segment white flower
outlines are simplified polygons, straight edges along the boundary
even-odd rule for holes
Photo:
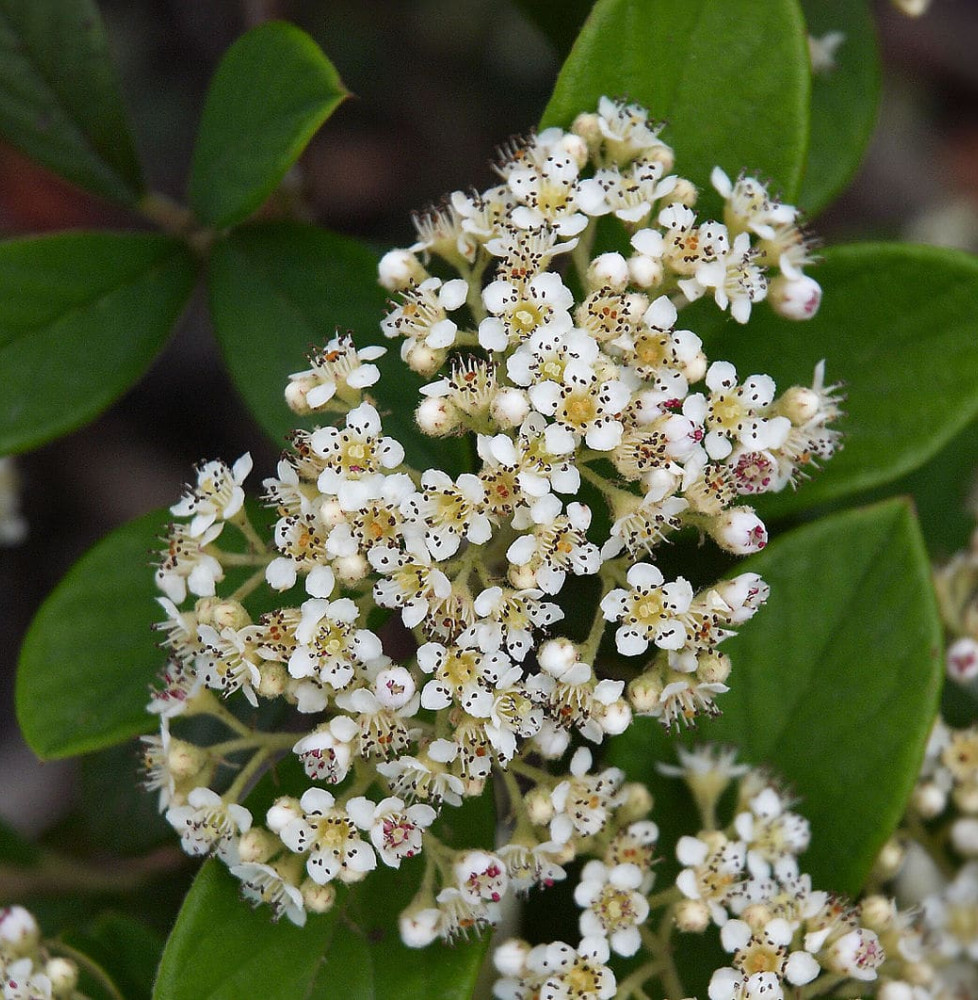
[[[192,517],[189,527],[190,538],[198,538],[217,520],[228,521],[240,512],[244,502],[244,492],[241,485],[252,468],[251,454],[245,453],[230,468],[222,461],[209,461],[198,467],[197,483],[195,488],[188,488],[182,500],[171,508],[171,513],[180,517]]]
[[[241,881],[243,898],[254,904],[264,903],[272,907],[273,919],[277,919],[284,915],[291,923],[302,928],[306,922],[306,912],[302,895],[298,888],[283,877],[282,873],[269,864],[248,862],[230,866],[230,873]]]
[[[292,749],[301,761],[307,776],[315,780],[338,784],[347,775],[353,754],[352,743],[360,732],[356,722],[348,716],[337,716],[296,742]]]
[[[370,839],[384,865],[399,869],[402,858],[412,858],[422,850],[423,831],[433,823],[438,813],[430,806],[421,802],[407,807],[402,799],[392,796],[375,803],[364,797],[357,797],[349,800],[346,805],[349,816],[360,829],[369,831]]]
[[[573,304],[573,295],[564,285],[559,275],[553,272],[542,272],[521,286],[504,280],[496,280],[487,285],[482,294],[483,302],[490,315],[480,323],[478,334],[480,345],[490,351],[505,351],[512,343],[520,343],[542,328],[550,334],[559,336],[569,332],[573,324],[569,310]]]
[[[376,867],[376,857],[372,848],[360,840],[354,824],[345,809],[336,807],[333,795],[321,788],[309,788],[299,800],[304,815],[287,823],[279,834],[285,846],[295,853],[310,853],[306,863],[307,874],[320,886],[338,878],[344,882],[359,882],[368,872]]]
[[[236,840],[238,836],[250,829],[252,821],[251,813],[244,807],[234,803],[225,803],[217,793],[206,787],[200,786],[191,790],[187,797],[186,805],[172,807],[167,810],[166,820],[181,836],[182,847],[189,855],[204,855],[214,851],[229,865],[237,862]]]
[[[659,569],[650,563],[638,563],[631,567],[626,578],[631,590],[615,589],[606,594],[600,603],[605,620],[622,622],[616,633],[616,646],[622,655],[634,656],[645,652],[651,642],[661,649],[679,650],[688,642],[688,635],[685,617],[693,598],[692,586],[683,577],[666,584]]]
[[[609,768],[597,775],[588,774],[592,763],[592,754],[585,748],[579,748],[572,757],[570,764],[570,778],[559,783],[550,795],[555,815],[550,823],[551,840],[559,844],[564,844],[576,833],[587,837],[600,831],[608,821],[610,811],[621,803],[620,787],[624,779],[624,773],[618,768]]]
[[[310,369],[290,375],[285,392],[286,401],[294,412],[302,414],[321,409],[338,393],[341,399],[348,402],[358,401],[361,390],[375,384],[380,379],[380,370],[372,362],[385,354],[387,349],[377,346],[370,346],[357,350],[350,335],[339,335],[327,343],[323,349],[309,355]]]
[[[215,583],[224,579],[224,571],[218,559],[205,551],[206,547],[220,535],[223,529],[223,522],[213,524],[196,536],[191,534],[189,526],[181,524],[171,524],[166,538],[167,547],[155,576],[156,585],[177,606],[186,599],[187,591],[199,597],[215,596]]]
[[[443,283],[438,277],[431,277],[402,293],[402,304],[396,307],[381,323],[381,328],[388,338],[403,336],[409,341],[418,341],[433,349],[444,349],[452,346],[458,329],[456,323],[447,317],[448,312],[456,310],[464,304],[468,291],[468,283],[462,279],[453,279]]]
[[[643,871],[635,864],[621,864],[610,867],[598,860],[592,860],[585,865],[574,893],[575,903],[585,908],[580,918],[580,931],[583,936],[606,936],[613,951],[626,957],[636,954],[641,944],[640,927],[649,915],[649,906],[643,894],[639,891],[644,879]]]
[[[500,901],[505,893],[508,883],[505,863],[496,855],[486,851],[476,850],[466,852],[459,856],[454,865],[454,874],[460,891],[465,899],[474,904],[486,901],[495,903]]]
[[[201,645],[201,650],[196,659],[195,668],[204,686],[221,692],[226,696],[240,689],[251,704],[257,707],[257,697],[254,690],[260,682],[260,675],[257,664],[257,642],[262,630],[256,626],[246,626],[240,629],[226,627],[219,632],[210,625],[198,625],[198,635]]]

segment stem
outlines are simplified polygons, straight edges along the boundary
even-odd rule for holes
[[[233,593],[229,599],[240,602],[256,589],[265,580],[265,568],[263,567],[247,578]]]
[[[641,988],[645,982],[657,975],[662,967],[662,962],[658,960],[652,960],[644,964],[634,971],[618,985],[618,990],[616,996],[619,1000],[628,1000],[629,996],[642,997],[647,996]]]
[[[272,557],[270,553],[235,553],[223,551],[213,546],[207,546],[206,551],[217,559],[224,566],[259,566],[264,567],[271,561]]]
[[[83,953],[59,940],[55,939],[45,942],[49,950],[68,958],[98,981],[108,995],[114,1000],[126,1000],[112,981],[104,969]]]
[[[201,701],[202,705],[186,712],[187,716],[194,715],[208,714],[222,722],[225,726],[244,737],[250,737],[254,734],[254,730],[241,721],[223,705],[213,692],[207,689],[203,689],[195,700]]]
[[[266,553],[268,550],[266,543],[257,532],[243,507],[242,507],[238,514],[229,522],[239,529],[246,539],[254,553]]]
[[[223,798],[227,801],[239,802],[250,780],[260,768],[275,752],[274,748],[266,745],[255,752],[251,759],[241,770],[230,787],[224,794]],[[287,734],[277,734],[281,736]]]
[[[586,275],[590,260],[591,252],[596,234],[597,219],[591,219],[587,227],[580,236],[577,244],[571,252],[571,259],[583,289],[586,288]]]
[[[556,783],[554,776],[550,774],[546,771],[528,764],[518,759],[514,759],[508,764],[508,769],[529,779],[538,785],[543,784],[543,785],[552,786]]]
[[[655,932],[646,927],[641,928],[643,942],[651,953],[661,960],[661,971],[660,976],[666,997],[686,997],[686,992],[678,974],[673,957],[671,937],[674,924],[673,907],[669,907],[664,913]]]

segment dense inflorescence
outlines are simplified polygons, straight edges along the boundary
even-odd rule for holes
[[[508,145],[495,164],[500,184],[484,192],[458,192],[416,219],[418,242],[383,256],[379,278],[393,297],[381,327],[408,367],[425,379],[414,422],[428,438],[466,437],[473,443],[471,472],[407,466],[403,441],[383,427],[378,347],[360,347],[340,333],[289,380],[285,399],[296,412],[325,418],[315,430],[297,430],[263,494],[275,517],[267,540],[242,503],[250,461],[204,463],[178,506],[157,571],[168,665],[148,707],[160,717],[160,733],[144,741],[147,778],[188,853],[222,857],[251,899],[298,923],[333,906],[336,883],[356,883],[378,866],[423,865],[422,889],[401,917],[402,938],[415,947],[496,922],[504,896],[563,879],[570,859],[591,856],[574,897],[583,908],[581,945],[510,951],[504,996],[534,996],[546,977],[592,983],[575,997],[614,995],[607,950],[632,955],[641,945],[656,833],[647,790],[597,762],[591,750],[644,714],[674,729],[717,709],[732,667],[720,644],[764,604],[768,587],[752,572],[698,588],[682,575],[668,580],[655,562],[658,546],[687,530],[737,555],[758,551],[768,536],[749,500],[795,483],[838,447],[838,397],[819,364],[812,383],[780,393],[766,373],[741,377],[731,363],[707,359],[701,338],[679,321],[685,304],[707,298],[742,324],[763,299],[785,317],[804,320],[817,310],[821,289],[803,270],[812,260],[796,209],[777,200],[758,179],[712,174],[724,206],[723,221],[697,219],[695,186],[673,172],[673,153],[636,105],[603,99],[597,112]],[[441,810],[481,794],[491,776],[499,781],[511,816],[494,850],[449,847],[433,827]],[[277,798],[260,825],[241,802],[264,767],[290,753],[308,781],[304,793]],[[243,700],[256,708],[277,700],[294,709],[287,727],[264,732],[230,709]],[[777,867],[739,826],[730,848],[754,876]],[[784,799],[757,789],[766,809],[740,824],[756,830],[786,814]],[[712,837],[687,850],[690,872],[725,853]],[[203,716],[226,729],[226,739],[206,741],[194,726]],[[707,920],[726,901],[696,889]],[[595,243],[616,238],[623,249],[594,253]]]

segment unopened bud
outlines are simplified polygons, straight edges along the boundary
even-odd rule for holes
[[[44,964],[44,974],[50,979],[52,1000],[67,1000],[74,992],[78,984],[79,974],[78,968],[74,962],[62,957],[53,957]],[[36,996],[41,994],[30,994]]]
[[[331,883],[320,885],[310,879],[305,879],[299,887],[305,908],[311,912],[320,914],[325,913],[333,908],[336,898],[336,887]]]
[[[241,836],[238,842],[238,850],[239,858],[242,863],[254,863],[263,864],[281,850],[282,845],[279,839],[268,830],[261,827],[253,827]]]
[[[821,301],[822,291],[818,282],[806,275],[799,273],[793,277],[782,274],[774,278],[769,284],[767,298],[775,312],[781,317],[795,321],[804,321],[812,318],[818,310]]]
[[[879,934],[890,928],[893,923],[896,913],[894,902],[881,894],[874,894],[864,899],[860,905],[859,911],[861,923]]]
[[[629,282],[629,268],[625,258],[618,252],[607,252],[594,258],[588,268],[586,279],[587,287],[591,289],[609,288],[613,292],[622,292]]]
[[[490,404],[490,414],[492,418],[501,428],[508,429],[520,426],[529,414],[530,406],[527,394],[522,390],[512,387],[497,390]]]
[[[443,397],[428,397],[416,408],[415,417],[418,427],[426,434],[430,436],[444,436],[453,432],[460,424],[461,416],[456,406],[449,400]]]
[[[351,587],[361,581],[370,573],[371,569],[367,560],[362,554],[357,554],[341,557],[333,561],[333,568],[337,582],[346,587]]]
[[[651,289],[661,285],[664,277],[664,268],[661,260],[642,254],[638,254],[628,258],[628,268],[631,281],[636,287]]]
[[[894,877],[902,866],[905,856],[905,851],[902,845],[896,839],[891,838],[882,847],[877,857],[874,867],[874,874],[882,881],[888,881]]]
[[[698,900],[684,899],[677,904],[675,910],[675,919],[677,928],[681,931],[687,933],[702,933],[709,927],[711,920],[710,910],[706,904]]]
[[[396,249],[386,253],[381,259],[378,266],[378,273],[379,283],[388,290],[394,292],[407,290],[412,284],[420,284],[429,276],[416,256],[408,250]]]
[[[696,674],[698,680],[704,683],[725,683],[731,672],[732,662],[728,655],[721,652],[712,651],[700,655],[697,660],[697,667]]]
[[[670,202],[677,202],[687,207],[693,207],[696,203],[698,199],[698,191],[695,185],[686,178],[679,178],[669,197]]]
[[[714,520],[709,528],[710,534],[722,549],[737,555],[745,555],[757,552],[766,546],[768,538],[765,525],[750,507],[740,507],[726,511]]]
[[[803,426],[811,420],[818,414],[820,405],[818,394],[810,388],[799,386],[792,386],[775,402],[775,409],[778,414],[787,417],[794,426]]]
[[[633,679],[628,685],[627,694],[629,700],[635,713],[639,715],[651,715],[659,704],[663,683],[658,673],[646,672]]]
[[[934,782],[929,781],[919,783],[914,789],[910,802],[915,811],[924,819],[931,819],[943,812],[947,804],[947,792]]]
[[[304,812],[298,799],[290,796],[284,796],[275,800],[273,804],[266,813],[266,824],[271,831],[278,835],[291,821],[304,818]]]
[[[537,826],[546,826],[553,817],[554,811],[549,792],[541,788],[534,788],[529,791],[524,798],[524,802],[530,822]]]
[[[957,640],[948,647],[946,655],[946,670],[948,677],[959,683],[965,683],[978,677],[978,642],[970,637],[964,637]]]
[[[646,817],[652,809],[654,802],[653,796],[646,786],[639,782],[630,782],[625,785],[623,789],[625,800],[616,813],[619,824],[626,825]]]
[[[209,752],[205,749],[176,738],[171,738],[167,755],[167,768],[172,776],[177,780],[188,779],[198,775],[209,762]]]

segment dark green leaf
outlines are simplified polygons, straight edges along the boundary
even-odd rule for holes
[[[73,182],[107,198],[132,204],[142,191],[143,181],[95,0],[6,0],[0,4],[0,134],[33,158]]]
[[[19,724],[30,747],[42,758],[66,757],[109,746],[152,728],[153,720],[145,711],[150,684],[161,670],[163,659],[151,624],[161,618],[150,560],[170,516],[157,510],[114,531],[78,561],[44,603],[30,627],[22,649],[17,674],[16,701]]]
[[[450,948],[437,943],[426,950],[410,950],[400,942],[396,918],[416,892],[424,863],[417,858],[396,871],[385,869],[372,872],[362,884],[340,891],[335,909],[325,916],[311,915],[303,929],[283,920],[273,925],[268,908],[251,909],[240,899],[234,878],[216,861],[207,861],[189,893],[164,952],[153,1000],[235,1000],[244,995],[262,996],[263,1000],[337,1000],[387,1000],[395,995],[402,1000],[467,1000],[471,997],[487,943],[485,939],[459,943]],[[471,836],[458,843],[480,844],[493,828],[489,795],[448,814]]]
[[[847,416],[839,423],[845,435],[843,449],[797,490],[764,497],[758,507],[764,515],[775,516],[886,483],[923,465],[978,415],[978,260],[961,252],[928,247],[894,244],[859,244],[826,250],[823,263],[812,272],[825,289],[821,307],[814,319],[803,324],[782,320],[764,306],[756,310],[746,331],[727,323],[720,338],[711,340],[707,352],[736,363],[741,376],[763,371],[773,376],[782,391],[792,384],[805,382],[818,360],[825,358],[828,381],[845,383]]]
[[[94,417],[137,380],[160,349],[187,300],[195,280],[195,264],[181,243],[154,235],[75,233],[0,243],[0,453],[24,450],[63,434]]]
[[[325,422],[323,418],[299,418],[285,406],[284,390],[289,374],[307,368],[306,353],[330,340],[337,330],[351,330],[358,346],[383,343],[389,351],[380,361],[381,381],[370,390],[384,419],[385,429],[405,445],[408,463],[421,468],[458,460],[463,450],[460,441],[434,441],[419,434],[412,419],[422,381],[399,360],[399,342],[386,340],[379,329],[386,295],[377,283],[376,258],[367,248],[353,240],[309,226],[293,223],[275,223],[243,227],[215,246],[208,277],[209,299],[217,334],[234,380],[253,412],[276,441],[282,441],[291,428]]]
[[[534,23],[552,41],[561,57],[566,57],[570,51],[581,27],[593,5],[593,0],[566,0],[558,4],[548,0],[517,0],[517,5],[530,21]]]
[[[189,191],[191,206],[201,221],[218,228],[242,221],[263,203],[301,154],[309,140],[347,94],[334,67],[311,38],[295,26],[282,22],[265,22],[238,39],[226,53],[217,70],[206,99],[191,168]]]
[[[693,734],[697,742],[716,741],[739,746],[746,761],[770,764],[789,781],[802,800],[797,809],[812,821],[812,845],[800,861],[818,888],[856,893],[867,875],[879,849],[895,828],[911,792],[937,705],[942,674],[941,635],[927,557],[910,505],[899,500],[833,515],[787,534],[741,566],[760,573],[772,589],[767,605],[723,647],[733,660],[729,692],[718,697],[722,717],[702,722]],[[656,774],[654,762],[674,758],[659,725],[644,724],[613,741],[613,757],[636,779],[648,781],[657,796],[656,818],[675,837],[675,816],[691,817],[688,804],[678,812],[679,783]]]
[[[810,34],[821,40],[829,32],[840,32],[846,37],[835,52],[835,68],[813,75],[811,97],[811,128],[805,174],[796,200],[806,212],[814,213],[825,207],[849,181],[860,164],[875,125],[880,88],[880,68],[873,15],[867,0],[801,0]]]
[[[810,72],[804,23],[797,0],[639,0],[597,0],[561,72],[541,124],[568,126],[578,113],[595,109],[600,96],[626,96],[648,108],[653,117],[670,123],[665,138],[676,148],[678,173],[706,186],[713,166],[720,165],[733,177],[743,169],[771,178],[789,200],[797,193],[805,161],[808,128]]]

